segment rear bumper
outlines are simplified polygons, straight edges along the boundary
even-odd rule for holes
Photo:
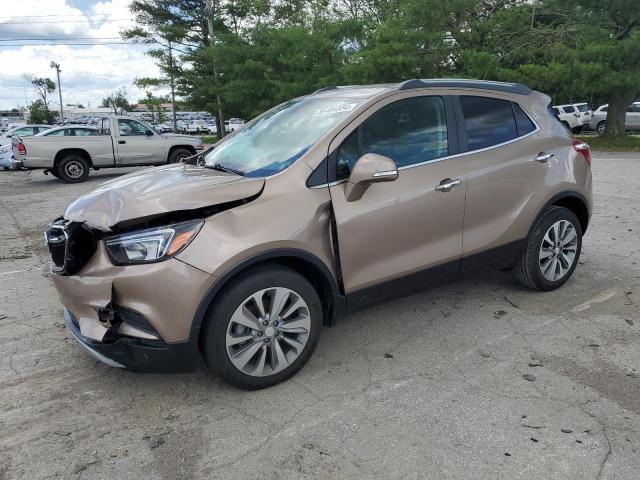
[[[169,344],[161,341],[146,341],[133,338],[123,337],[111,342],[101,342],[90,339],[81,334],[78,319],[65,307],[64,314],[65,324],[70,333],[84,350],[96,359],[112,367],[121,368],[139,372],[171,373],[188,372],[193,370],[197,364],[198,352],[196,345],[188,341]]]

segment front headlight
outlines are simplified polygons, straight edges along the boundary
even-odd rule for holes
[[[130,233],[113,236],[105,239],[106,252],[114,265],[126,265],[158,262],[172,257],[184,249],[198,233],[204,222],[199,219],[166,226],[152,228]]]

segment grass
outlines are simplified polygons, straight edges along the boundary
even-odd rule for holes
[[[618,152],[640,152],[640,135],[629,135],[621,137],[611,138],[607,138],[596,135],[594,136],[588,136],[582,135],[576,137],[588,143],[593,150],[611,151]]]
[[[200,137],[205,145],[210,145],[215,143],[220,139],[216,136],[210,135],[206,135]]]

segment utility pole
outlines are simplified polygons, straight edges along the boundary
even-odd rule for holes
[[[175,94],[174,71],[174,66],[172,49],[172,45],[171,41],[168,42],[169,64],[169,75],[171,95],[172,107],[173,129],[174,132],[177,132],[177,124],[176,109]]]
[[[532,8],[531,25],[531,29],[535,28],[534,27],[535,18],[535,14],[536,8],[537,0],[533,0]]]
[[[206,8],[209,39],[210,46],[214,47],[215,45],[213,21],[215,12],[215,4],[216,0],[207,0]],[[216,92],[218,111],[217,125],[218,135],[222,138],[226,135],[221,101],[219,93]],[[217,88],[218,76],[215,59],[212,62],[214,73],[214,84]]]
[[[60,108],[60,120],[61,124],[64,124],[64,120],[63,107],[61,91],[60,76],[60,66],[57,62],[51,61],[50,66],[51,68],[55,68],[56,69],[59,98]]]

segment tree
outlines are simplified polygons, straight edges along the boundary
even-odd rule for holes
[[[56,114],[52,112],[47,108],[45,107],[44,103],[40,98],[30,105],[30,114],[28,123],[33,124],[49,124],[53,123],[56,117]]]
[[[161,106],[161,104],[168,102],[168,98],[165,96],[154,96],[150,91],[146,91],[146,97],[138,102],[139,103],[146,105],[152,114],[152,122],[163,123],[165,114]]]
[[[131,110],[131,106],[127,99],[127,93],[125,89],[121,88],[114,92],[111,92],[107,97],[103,98],[100,106],[104,108],[111,108],[114,110],[114,114],[119,114],[118,109]]]
[[[49,109],[48,95],[55,91],[56,85],[50,78],[40,77],[33,77],[29,80],[36,92],[42,101],[43,108],[47,110]]]

